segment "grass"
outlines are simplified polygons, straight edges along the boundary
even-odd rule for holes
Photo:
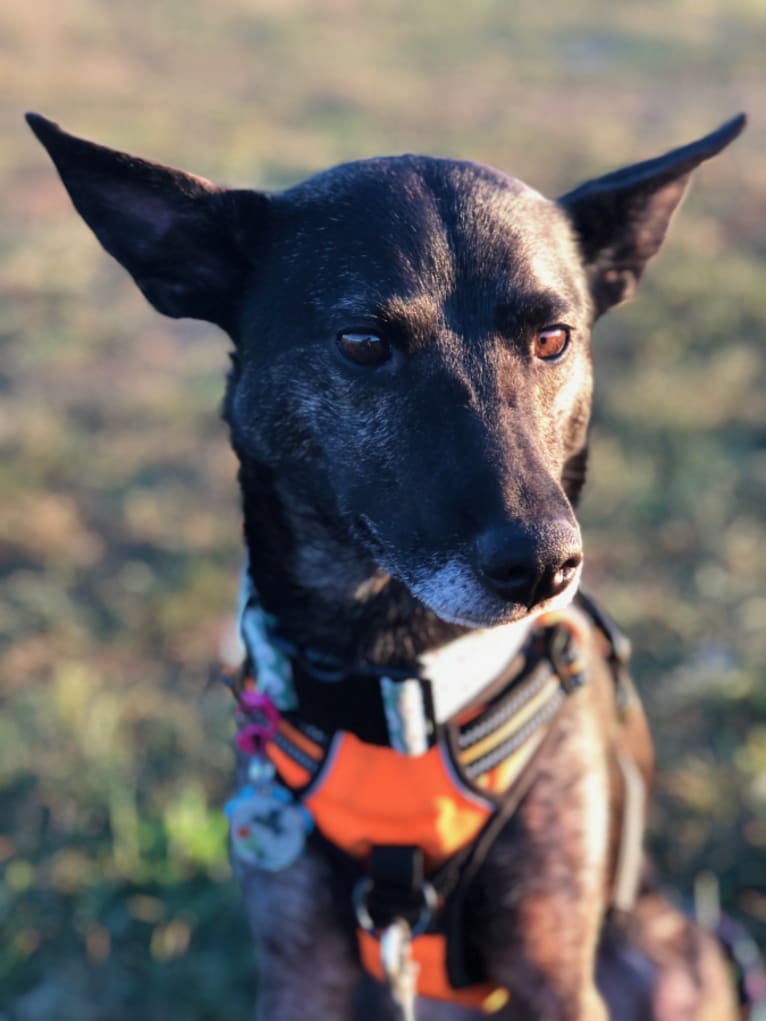
[[[5,197],[0,246],[0,699],[0,1018],[4,1021],[243,1018],[249,1015],[254,970],[237,891],[229,873],[220,807],[230,788],[232,715],[225,695],[207,682],[234,601],[241,545],[234,467],[217,414],[226,344],[212,328],[157,318],[76,218],[44,155],[20,121],[23,108],[38,109],[85,135],[237,185],[281,186],[331,162],[375,153],[420,150],[495,162],[555,195],[593,174],[683,143],[744,107],[753,117],[745,138],[703,170],[637,300],[600,324],[595,343],[598,379],[591,470],[584,506],[589,586],[628,628],[636,646],[635,666],[659,744],[659,778],[651,840],[660,869],[680,896],[688,897],[700,869],[718,874],[725,907],[766,937],[766,725],[763,507],[766,503],[763,241],[766,74],[762,60],[766,15],[756,0],[512,5],[482,0],[449,10],[436,3],[288,0],[100,4],[93,0],[34,0],[0,9],[0,165]]]

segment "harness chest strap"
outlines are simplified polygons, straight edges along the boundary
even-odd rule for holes
[[[479,1009],[488,1014],[496,1013],[508,1002],[509,994],[505,988],[478,977],[469,965],[464,939],[463,910],[464,897],[472,879],[481,866],[500,831],[519,805],[535,776],[534,759],[545,752],[545,746],[553,731],[552,727],[546,731],[513,784],[496,804],[479,833],[411,892],[403,878],[407,873],[406,861],[420,861],[423,855],[418,847],[374,847],[368,862],[364,878],[356,887],[365,893],[365,905],[374,900],[378,900],[377,927],[372,921],[368,912],[357,913],[360,922],[357,934],[361,960],[367,972],[380,980],[385,979],[382,957],[381,934],[403,917],[414,921],[412,955],[418,971],[417,989],[419,994]],[[418,924],[423,912],[423,889],[433,888],[439,911],[435,924],[425,928]],[[377,867],[384,855],[399,861],[399,870]]]
[[[390,733],[404,726],[390,746],[371,743],[344,729],[331,735],[299,718],[290,684],[285,684],[284,662],[267,660],[264,674],[259,663],[267,630],[263,626],[242,628],[257,673],[278,696],[284,709],[275,739],[265,749],[282,782],[312,815],[320,836],[382,889],[367,890],[369,902],[378,901],[384,884],[374,879],[374,862],[383,849],[412,850],[421,856],[426,873],[438,892],[441,931],[420,932],[412,942],[412,953],[418,969],[418,993],[491,1010],[499,1009],[508,994],[465,973],[459,920],[462,891],[534,777],[533,761],[552,728],[565,697],[583,681],[577,617],[564,612],[539,623],[520,668],[485,705],[447,721],[437,721],[433,714],[423,723],[424,710],[435,703],[421,678],[383,679],[381,699],[405,704],[405,713],[385,713]],[[367,971],[383,979],[379,938],[383,925],[377,919],[359,932],[360,954]],[[414,685],[426,698],[413,698]],[[621,885],[627,901],[629,881]],[[389,882],[388,899],[396,885]]]
[[[407,755],[393,748],[367,742],[345,730],[328,737],[282,716],[275,739],[266,750],[280,777],[312,815],[321,834],[333,845],[357,860],[364,860],[376,845],[414,844],[423,850],[427,870],[435,870],[478,836],[525,770],[566,697],[565,688],[547,658],[535,658],[527,672],[465,723],[441,728],[436,742],[419,754]]]
[[[549,648],[561,624],[552,625],[537,632],[520,669],[487,704],[445,725],[428,721],[436,736],[429,746],[421,739],[427,728],[420,722],[414,727],[406,712],[393,716],[421,738],[403,742],[419,751],[408,755],[394,747],[372,744],[345,730],[328,736],[297,719],[282,715],[275,740],[267,746],[267,753],[282,781],[310,813],[322,838],[357,864],[374,862],[377,852],[414,844],[439,892],[440,911],[459,884],[462,867],[486,844],[481,838],[509,815],[521,779],[532,780],[528,766],[554,721],[568,690],[575,688],[583,667],[571,652],[572,642],[558,650],[558,672],[554,670]],[[497,1004],[503,991],[465,975],[454,945],[448,948],[444,932],[419,932],[411,947],[418,971],[418,993],[477,1006]],[[360,954],[367,971],[383,979],[378,927],[373,923],[359,931]],[[396,682],[384,677],[383,696],[393,701],[401,692],[420,711],[423,704],[406,692],[410,679]],[[374,899],[379,900],[381,890],[374,890]]]

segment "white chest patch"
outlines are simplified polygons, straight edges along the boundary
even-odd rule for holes
[[[431,682],[435,715],[438,722],[443,722],[453,716],[496,679],[525,643],[533,624],[532,617],[520,621],[493,628],[476,630],[433,652],[423,655],[420,659],[425,677]]]

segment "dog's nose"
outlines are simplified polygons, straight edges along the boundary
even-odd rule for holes
[[[480,535],[477,541],[477,565],[486,583],[505,600],[525,605],[530,608],[561,593],[571,581],[582,561],[581,539],[577,528],[565,520],[556,520],[546,525],[528,527],[518,524],[505,524],[489,529]]]

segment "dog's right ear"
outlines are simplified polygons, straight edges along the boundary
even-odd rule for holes
[[[245,245],[245,236],[251,244],[262,232],[269,214],[269,199],[257,192],[224,190],[200,177],[137,158],[69,135],[54,123],[36,114],[27,114],[27,122],[50,155],[75,206],[106,250],[128,270],[143,293],[160,312],[173,317],[188,317],[212,321],[231,333],[234,329],[239,302],[252,267],[252,250]]]

